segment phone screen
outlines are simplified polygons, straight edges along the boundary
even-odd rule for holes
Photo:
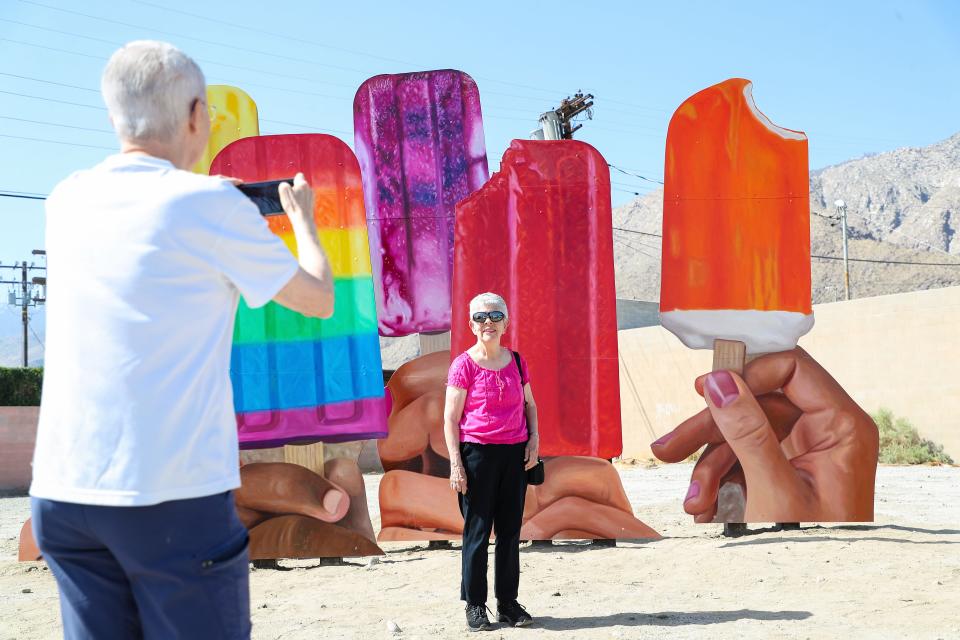
[[[279,185],[284,182],[293,185],[293,178],[270,181],[247,183],[242,184],[236,187],[256,205],[263,216],[282,214],[283,210],[279,195]]]

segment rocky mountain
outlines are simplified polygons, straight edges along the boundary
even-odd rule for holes
[[[835,200],[843,199],[847,206],[851,234],[855,237],[891,242],[903,246],[925,250],[941,250],[960,257],[960,133],[927,148],[906,148],[825,168],[811,173],[811,209],[832,212]]]
[[[811,230],[813,302],[831,302],[843,298],[842,237],[834,206],[835,199],[845,200],[848,215],[851,297],[865,297],[956,285],[960,282],[960,133],[946,140],[925,148],[904,148],[813,171],[810,176]],[[614,210],[615,256],[618,297],[655,301],[659,299],[659,274],[663,195],[662,188]]]

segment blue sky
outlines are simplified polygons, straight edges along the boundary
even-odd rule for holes
[[[200,61],[209,82],[243,86],[259,104],[262,133],[328,132],[353,145],[351,104],[355,89],[374,74],[453,67],[471,73],[480,86],[488,154],[493,171],[511,138],[527,136],[539,115],[579,88],[596,96],[595,116],[576,136],[596,147],[612,164],[650,178],[661,180],[666,127],[673,109],[694,92],[734,75],[753,79],[756,104],[777,124],[809,133],[811,169],[903,146],[926,146],[960,131],[960,2],[604,2],[362,2],[288,1],[269,4],[247,0],[218,3],[189,0],[1,0],[0,11],[0,189],[45,194],[69,172],[94,164],[116,147],[97,89],[104,60],[123,42],[143,38],[169,40]],[[30,250],[43,245],[43,206],[38,202],[0,197],[0,262],[30,259]],[[614,171],[614,204],[622,204],[656,185]]]

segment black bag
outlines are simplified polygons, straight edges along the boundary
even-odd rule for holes
[[[545,479],[545,471],[543,459],[538,459],[537,464],[526,472],[528,485],[540,485],[544,483]]]
[[[537,464],[526,472],[527,478],[527,484],[532,485],[541,485],[545,480],[545,472],[543,460],[538,458]],[[512,351],[517,366],[519,373],[520,371],[521,385],[522,388],[523,371],[520,358],[518,352]],[[524,399],[524,407],[527,403]]]

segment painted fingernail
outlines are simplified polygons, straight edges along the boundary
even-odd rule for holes
[[[724,408],[738,398],[739,394],[739,390],[731,374],[725,370],[711,372],[706,378],[704,386],[714,405],[720,408]]]
[[[337,509],[343,498],[343,494],[339,491],[335,490],[330,490],[323,496],[322,502],[325,510],[332,514],[336,513]]]
[[[663,445],[670,440],[674,436],[673,432],[669,432],[656,440],[652,443],[652,446],[658,446]]]
[[[700,486],[698,481],[693,481],[690,485],[686,496],[684,500],[684,503],[699,496],[700,494]]]

